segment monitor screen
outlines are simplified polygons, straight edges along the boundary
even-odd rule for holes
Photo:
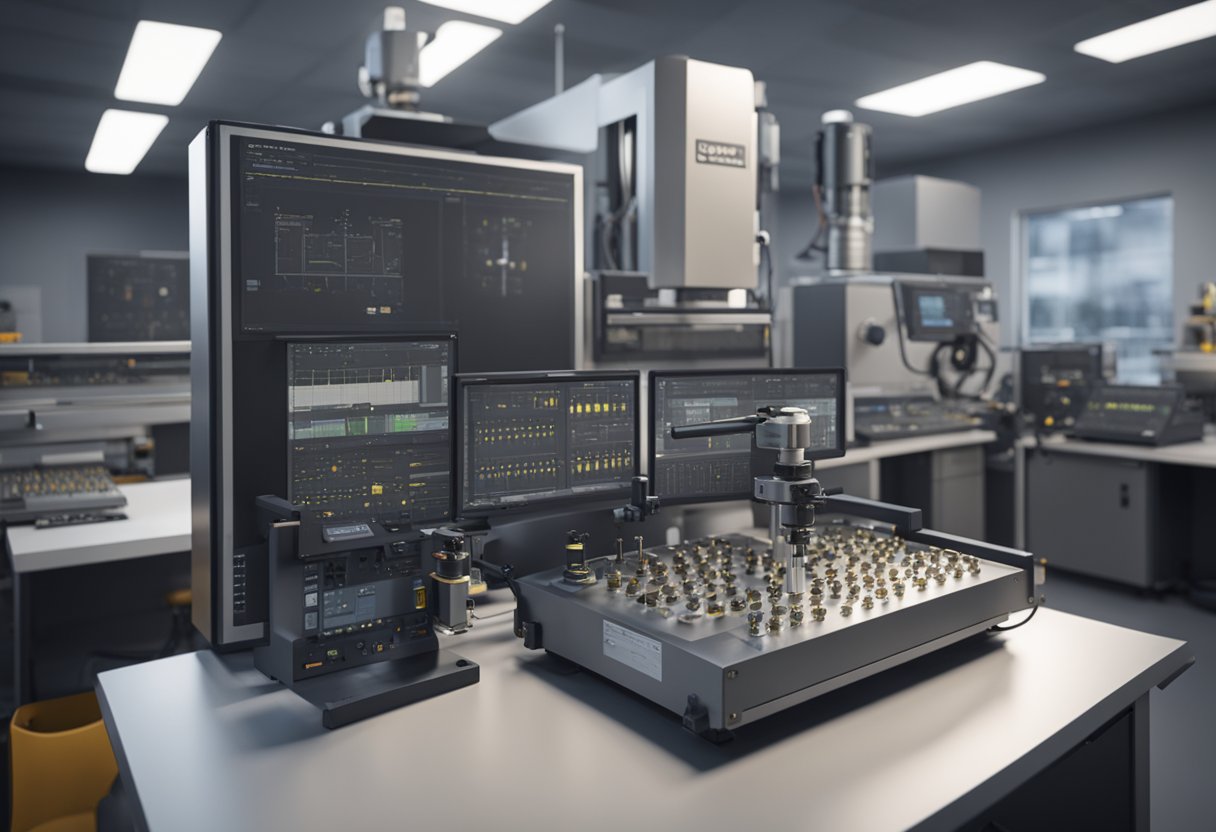
[[[473,516],[571,502],[613,499],[627,495],[638,468],[638,377],[636,373],[565,373],[548,375],[505,375],[459,378],[460,467],[460,515]]]
[[[157,254],[89,255],[87,259],[88,338],[90,342],[169,341],[190,339],[189,286],[189,261],[187,253],[166,252]]]
[[[288,499],[314,521],[372,520],[394,527],[449,520],[452,511],[450,408],[450,382],[454,357],[450,339],[429,341],[336,341],[292,342],[288,344]]]
[[[716,372],[652,372],[650,384],[650,475],[652,490],[664,504],[672,504],[751,498],[753,491],[752,436],[746,433],[708,438],[671,439],[671,427],[749,415],[766,406],[794,406],[806,409],[811,419],[812,447],[804,454],[810,460],[844,455],[844,375],[842,370],[773,370]]]
[[[960,287],[950,287],[904,283],[901,288],[904,294],[902,303],[909,340],[918,341],[945,341],[975,332],[975,313],[971,291]]]
[[[463,365],[475,371],[539,369],[573,364],[576,232],[576,175],[560,166],[525,161],[499,160],[329,138],[294,136],[288,133],[259,138],[236,136],[233,140],[235,191],[234,290],[241,334],[402,331],[456,330],[461,337]],[[524,331],[528,338],[504,337]]]

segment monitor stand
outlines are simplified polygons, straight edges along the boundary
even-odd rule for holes
[[[480,669],[476,663],[444,650],[367,665],[296,682],[290,686],[292,691],[322,711],[322,726],[333,729],[413,703],[477,683]]]

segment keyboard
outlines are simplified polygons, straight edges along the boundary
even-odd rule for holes
[[[890,397],[881,399],[859,400],[855,406],[855,435],[870,442],[965,431],[971,430],[982,426],[982,419],[960,406],[920,397]]]
[[[126,506],[126,498],[118,489],[104,466],[94,464],[42,466],[0,471],[0,521],[11,523],[29,522],[46,515],[77,514]]]

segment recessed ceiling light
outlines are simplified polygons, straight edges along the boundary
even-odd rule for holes
[[[119,100],[175,106],[181,103],[207,62],[222,36],[220,32],[215,30],[144,20],[140,20],[136,27],[114,93]]]
[[[1118,63],[1207,38],[1216,35],[1216,0],[1203,2],[1147,19],[1077,43],[1073,48],[1078,52],[1110,62]]]
[[[102,114],[85,163],[86,170],[94,173],[129,174],[135,169],[168,122],[168,117],[161,114],[144,113],[113,109],[108,109]]]
[[[989,61],[979,61],[923,78],[857,99],[856,105],[861,108],[917,117],[1002,94],[1044,82],[1045,76],[1041,73]]]
[[[548,4],[552,0],[421,0],[427,4],[441,7],[510,24],[517,24]]]
[[[419,82],[424,88],[432,86],[501,36],[502,30],[496,28],[464,21],[448,21],[438,28],[433,39],[423,47],[419,57]]]

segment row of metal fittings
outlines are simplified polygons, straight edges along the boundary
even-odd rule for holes
[[[670,569],[658,553],[641,553],[633,575],[625,581],[617,563],[608,568],[606,590],[615,593],[624,589],[624,595],[657,610],[665,618],[672,614],[670,607],[684,599],[685,612],[678,619],[689,624],[703,617],[717,618],[729,612],[747,614],[751,634],[779,633],[785,626],[800,627],[808,613],[813,622],[826,620],[825,597],[839,601],[839,615],[849,617],[856,603],[866,610],[904,596],[909,586],[924,592],[932,581],[938,585],[982,572],[979,558],[953,550],[934,547],[910,551],[901,538],[880,536],[862,529],[850,536],[834,532],[811,540],[806,563],[810,609],[804,612],[802,594],[784,594],[785,565],[776,561],[770,549],[759,554],[750,546],[742,550],[744,570],[749,575],[763,574],[764,590],[739,587],[737,574],[732,571],[737,553],[732,541],[722,539],[686,544],[673,552]],[[770,607],[766,623],[762,606],[766,594]]]

